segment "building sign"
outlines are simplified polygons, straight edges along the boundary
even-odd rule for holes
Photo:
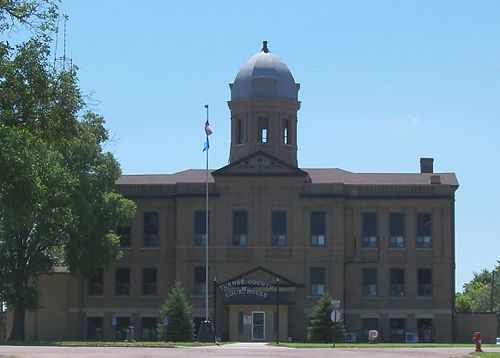
[[[225,297],[230,297],[238,295],[252,295],[259,296],[265,298],[267,298],[268,293],[257,289],[244,286],[243,287],[231,289],[225,291]]]
[[[253,279],[246,279],[243,278],[227,282],[218,286],[220,290],[224,292],[225,297],[229,298],[230,297],[244,295],[252,295],[267,298],[269,291],[276,291],[276,287],[266,282],[261,281]]]
[[[243,318],[243,324],[246,325],[252,325],[252,316],[250,315],[244,315]]]
[[[251,279],[246,280],[246,282],[244,278],[241,278],[241,279],[230,281],[223,284],[219,285],[219,289],[224,290],[228,288],[234,287],[249,286],[255,287],[270,288],[275,289],[275,286],[272,285],[268,283],[262,281]]]

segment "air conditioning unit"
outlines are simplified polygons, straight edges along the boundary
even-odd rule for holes
[[[419,342],[419,338],[417,333],[415,332],[406,332],[405,337],[405,342],[408,343],[417,343]]]
[[[349,343],[353,343],[357,342],[357,334],[355,333],[346,333],[345,336],[345,342]]]

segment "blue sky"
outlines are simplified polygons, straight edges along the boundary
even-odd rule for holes
[[[457,291],[472,278],[473,271],[492,268],[500,257],[500,237],[494,223],[499,220],[500,178],[499,144],[500,140],[500,1],[242,1],[125,1],[65,0],[60,7],[70,18],[67,24],[66,53],[79,67],[80,86],[89,97],[90,107],[105,117],[112,139],[107,148],[117,156],[125,174],[144,173],[170,173],[190,168],[204,168],[203,143],[204,104],[208,102],[213,133],[211,138],[210,167],[218,168],[227,164],[229,153],[229,88],[242,64],[261,48],[262,40],[268,40],[270,49],[286,63],[301,86],[299,98],[302,102],[298,126],[299,162],[300,167],[336,167],[355,172],[418,172],[420,157],[435,157],[435,172],[456,172],[461,185],[456,196]],[[61,34],[58,55],[63,54]]]

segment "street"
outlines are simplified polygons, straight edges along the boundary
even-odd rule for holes
[[[179,357],[199,358],[218,357],[257,357],[261,358],[270,357],[303,358],[344,357],[348,358],[363,357],[377,358],[394,357],[467,357],[469,353],[473,351],[473,347],[467,348],[460,347],[440,348],[337,348],[333,349],[321,348],[292,348],[269,346],[264,344],[246,343],[218,346],[188,348],[184,347],[178,348],[144,348],[122,347],[67,347],[45,346],[0,346],[0,355],[11,355],[21,358],[58,358],[69,357],[73,358],[106,357],[134,358]],[[484,349],[489,352],[500,352],[500,347]]]

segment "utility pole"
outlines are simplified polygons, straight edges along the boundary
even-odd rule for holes
[[[491,281],[490,300],[490,312],[494,312],[494,297],[495,279],[495,275],[496,271],[497,270],[493,269],[491,275]]]

